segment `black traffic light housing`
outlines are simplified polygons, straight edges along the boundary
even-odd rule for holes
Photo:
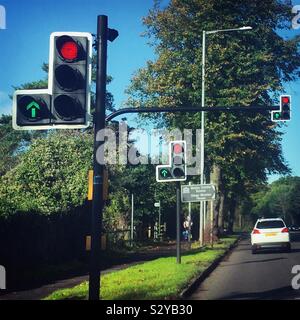
[[[36,130],[59,129],[76,129],[87,128],[90,124],[90,95],[92,67],[92,36],[90,33],[74,32],[53,32],[50,37],[49,73],[48,82],[48,89],[19,90],[15,91],[13,99],[13,128],[17,130]]]
[[[50,81],[52,80],[50,85],[52,90],[52,102],[53,124],[81,125],[85,125],[89,112],[89,107],[90,99],[89,95],[91,82],[90,79],[90,45],[88,37],[78,35],[71,33],[53,33],[51,38],[50,67],[52,70]]]
[[[51,96],[47,90],[17,90],[14,95],[13,104],[18,107],[15,110],[16,117],[14,117],[13,126],[14,129],[19,130],[25,127],[30,126],[36,129],[42,128],[50,124],[51,114]]]
[[[291,96],[282,96],[280,97],[281,111],[281,116],[283,121],[287,121],[291,119]]]
[[[291,120],[291,96],[289,95],[281,95],[280,98],[280,109],[275,111],[272,111],[271,114],[271,120],[275,122],[282,121],[287,121]]]
[[[181,140],[179,141],[173,141],[169,143],[169,164],[165,165],[158,165],[156,168],[156,182],[165,182],[184,181],[187,179],[186,156],[186,141]]]

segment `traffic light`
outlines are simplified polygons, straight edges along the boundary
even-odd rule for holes
[[[16,130],[26,130],[29,128],[40,129],[50,124],[51,112],[51,96],[47,90],[18,90],[14,93],[13,102],[13,121],[13,128]]]
[[[289,96],[282,96],[280,97],[281,109],[281,116],[282,120],[286,121],[291,119],[291,97]]]
[[[291,96],[289,95],[281,95],[280,98],[280,109],[277,111],[272,111],[271,113],[271,117],[272,121],[276,122],[279,121],[287,121],[291,120]]]
[[[56,125],[65,125],[69,128],[80,128],[89,126],[90,102],[91,70],[92,46],[92,38],[90,34],[86,33],[76,33],[72,32],[66,33],[57,32],[51,34],[50,43],[50,52],[49,75],[50,86],[52,94],[52,112],[53,116],[52,123]]]
[[[169,143],[169,165],[158,165],[156,168],[156,181],[159,182],[185,181],[187,177],[186,162],[186,141],[173,141]]]
[[[173,177],[174,178],[180,181],[182,181],[186,180],[186,145],[185,141],[180,141],[176,142],[171,142],[171,173]]]
[[[51,34],[50,39],[50,47],[48,89],[17,90],[14,94],[13,99],[13,128],[16,130],[36,130],[59,129],[76,129],[85,128],[90,125],[90,101],[92,48],[92,36],[90,33],[74,32],[56,32]]]

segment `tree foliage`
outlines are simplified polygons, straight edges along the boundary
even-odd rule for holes
[[[7,214],[12,213],[18,210],[25,211],[33,211],[48,214],[56,212],[62,212],[83,204],[87,195],[87,175],[92,163],[92,143],[91,136],[86,134],[70,132],[58,132],[49,134],[46,138],[39,138],[34,141],[26,152],[21,155],[20,163],[1,178],[0,193],[0,208],[1,214]]]
[[[259,192],[254,194],[252,197],[253,205],[252,214],[257,216],[272,217],[281,217],[285,219],[288,224],[295,224],[300,223],[300,177],[286,177],[278,180],[274,182]]]
[[[206,35],[206,105],[211,107],[224,106],[254,106],[275,105],[278,101],[278,96],[285,82],[296,80],[299,76],[300,55],[297,49],[298,38],[287,40],[278,34],[278,30],[289,28],[291,19],[290,6],[275,0],[262,1],[256,0],[250,2],[222,0],[209,1],[199,0],[173,0],[163,9],[159,0],[144,20],[148,35],[156,51],[157,57],[155,61],[148,61],[146,67],[138,70],[133,78],[129,91],[128,104],[136,106],[201,106],[202,38],[202,31],[220,30],[245,26],[253,26],[253,31],[221,32]],[[254,190],[256,185],[266,182],[268,173],[289,173],[289,169],[283,158],[281,144],[282,135],[279,125],[270,122],[270,113],[245,112],[231,113],[213,113],[207,112],[205,130],[206,169],[207,173],[214,167],[222,170],[218,181],[219,193],[228,203],[234,199],[237,204],[240,199],[247,198],[248,193]],[[201,119],[200,114],[169,114],[163,117],[164,124],[172,128],[199,128]],[[159,115],[153,119],[161,120],[163,116]]]

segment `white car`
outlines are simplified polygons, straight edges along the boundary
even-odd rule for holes
[[[258,249],[273,248],[283,248],[289,252],[291,248],[289,230],[286,226],[283,220],[279,218],[272,218],[268,219],[258,219],[251,234],[252,254],[256,253]]]

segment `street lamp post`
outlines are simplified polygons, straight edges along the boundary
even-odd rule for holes
[[[205,107],[205,62],[206,42],[206,35],[211,34],[222,32],[241,31],[247,30],[251,30],[253,28],[249,26],[242,26],[244,27],[218,30],[207,31],[203,30],[202,43],[202,88],[201,103],[201,107]],[[204,184],[204,139],[205,117],[205,113],[203,110],[201,113],[201,145],[200,154],[201,158],[200,173],[200,184]],[[201,247],[203,244],[203,239],[204,231],[203,233],[204,219],[204,212],[205,202],[201,200],[200,205],[200,212],[199,235],[199,240]]]
[[[134,195],[132,192],[131,201],[131,227],[130,229],[131,233],[130,238],[131,246],[133,246],[134,234]]]

